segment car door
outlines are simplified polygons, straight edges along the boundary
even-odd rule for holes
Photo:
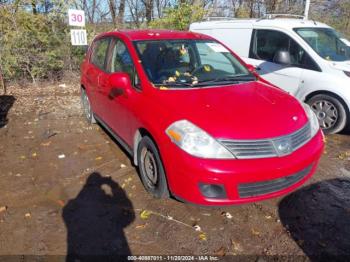
[[[131,86],[123,90],[123,94],[111,98],[110,94],[111,88],[120,88],[118,87],[113,87],[104,79],[103,87],[107,87],[109,91],[105,93],[105,103],[104,103],[106,114],[106,120],[109,126],[114,132],[120,138],[130,146],[132,142],[131,126],[134,126],[136,116],[134,112],[135,104],[141,92],[141,88],[139,83],[139,79],[134,66],[132,58],[127,47],[124,42],[114,36],[111,42],[108,60],[110,75],[123,72],[129,75],[131,82]]]
[[[110,41],[110,38],[102,38],[94,41],[92,52],[90,59],[90,65],[86,73],[92,107],[95,114],[99,117],[103,119],[104,117],[103,102],[104,104],[104,96],[103,91],[101,85],[101,80],[105,79],[108,75],[107,68],[107,53]]]
[[[268,81],[286,91],[292,94],[296,94],[301,84],[301,77],[303,70],[303,66],[301,65],[303,57],[306,53],[299,45],[298,43],[285,33],[276,30],[256,29],[253,32],[249,56],[248,63],[256,67],[257,72]],[[275,61],[276,55],[280,51],[289,51],[292,63],[290,64],[280,64]]]

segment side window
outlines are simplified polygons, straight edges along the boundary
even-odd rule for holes
[[[130,78],[131,79],[134,86],[136,88],[140,89],[139,80],[130,54],[126,46],[121,40],[115,39],[113,45],[111,52],[110,72],[112,73],[117,72],[124,72],[128,74],[129,74]]]
[[[278,31],[270,30],[255,30],[253,34],[253,39],[250,52],[250,58],[252,58],[272,62],[274,62],[274,58],[278,51],[287,51],[290,53],[291,61],[291,65],[317,71],[319,71],[318,66],[299,44],[288,35]]]
[[[106,71],[106,62],[105,64],[107,49],[108,51],[108,47],[110,40],[109,38],[102,38],[104,39],[97,40],[94,44],[93,50],[91,58],[91,63],[103,70]]]

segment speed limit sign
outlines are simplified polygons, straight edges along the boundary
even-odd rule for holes
[[[83,10],[68,9],[69,23],[70,26],[75,26],[84,27],[85,25],[85,15]]]
[[[72,29],[70,30],[71,36],[71,44],[76,46],[83,45],[87,45],[87,37],[86,30],[80,29]]]

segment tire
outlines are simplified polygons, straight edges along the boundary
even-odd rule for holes
[[[319,94],[310,98],[307,103],[315,113],[319,121],[320,126],[325,134],[332,134],[337,133],[343,130],[348,120],[347,108],[339,98],[330,94]]]
[[[89,99],[85,90],[86,89],[81,89],[81,100],[84,112],[85,118],[86,116],[87,121],[89,124],[93,124],[97,122],[96,121],[94,117],[94,113],[93,113]]]
[[[143,184],[146,190],[150,193],[156,198],[169,198],[169,192],[166,177],[163,165],[157,148],[155,144],[151,138],[145,135],[141,140],[138,147],[137,152],[138,165],[140,177]]]

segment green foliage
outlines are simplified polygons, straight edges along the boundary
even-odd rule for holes
[[[75,47],[71,47],[70,40],[69,29],[65,22],[62,18],[58,17],[41,14],[33,14],[25,10],[20,9],[15,11],[9,8],[0,8],[0,62],[5,79],[12,80],[23,78],[29,78],[34,82],[39,79],[49,79],[58,78],[62,75],[63,69],[69,67],[72,69],[77,67],[81,60],[84,51]]]
[[[319,12],[315,12],[315,11],[311,13],[311,19],[325,23],[333,27],[347,37],[347,39],[350,39],[350,2],[348,1],[340,1],[339,3],[333,11],[328,13],[327,15],[324,14]]]
[[[173,8],[169,8],[165,10],[165,14],[163,18],[155,20],[149,23],[149,27],[154,28],[172,29],[179,30],[187,30],[192,22],[195,22],[200,20],[204,17],[205,13],[204,9],[198,5],[191,5],[187,3],[181,3]]]
[[[250,14],[248,8],[247,8],[243,6],[239,7],[236,11],[235,16],[237,18],[250,18]]]

